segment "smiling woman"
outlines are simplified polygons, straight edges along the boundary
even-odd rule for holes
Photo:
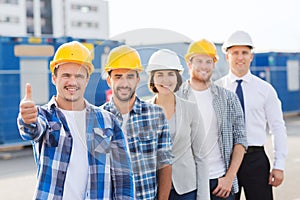
[[[150,76],[148,84],[150,89],[156,95],[148,102],[161,106],[163,109],[169,124],[171,139],[173,143],[172,148],[172,152],[174,156],[172,168],[172,187],[169,198],[170,200],[177,199],[209,199],[208,188],[208,178],[207,174],[208,166],[206,163],[201,151],[204,140],[204,131],[202,121],[198,112],[194,109],[197,105],[194,103],[183,100],[174,94],[178,90],[182,83],[182,79],[181,75],[184,69],[176,53],[168,49],[160,49],[152,54],[148,62],[148,65],[146,70]]]

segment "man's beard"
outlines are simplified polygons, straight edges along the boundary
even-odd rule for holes
[[[120,87],[117,87],[116,90],[117,92],[115,94],[116,98],[121,101],[123,102],[127,102],[133,98],[135,94],[135,88],[133,89],[129,88],[129,96],[125,97],[123,97],[120,95],[118,93]]]
[[[81,98],[72,96],[71,98],[65,97],[65,99],[64,97],[65,101],[70,102],[76,102]]]

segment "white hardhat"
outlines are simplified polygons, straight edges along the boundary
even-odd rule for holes
[[[254,48],[252,40],[249,34],[243,31],[236,31],[223,43],[222,48],[223,52],[226,53],[228,49],[229,48],[233,46],[248,46],[252,49]]]
[[[150,58],[148,62],[148,65],[146,69],[146,72],[150,73],[151,71],[158,70],[177,70],[181,73],[182,73],[184,69],[182,65],[181,64],[180,60],[176,53],[168,49],[162,49],[153,53]]]

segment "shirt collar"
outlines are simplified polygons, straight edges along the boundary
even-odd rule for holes
[[[47,106],[50,111],[51,107],[55,107],[58,108],[57,101],[56,103],[55,96],[52,96],[52,97],[48,103]]]
[[[51,107],[54,107],[59,108],[55,99],[56,96],[52,96],[52,97],[48,103],[47,106],[50,111]],[[85,101],[86,109],[86,111],[90,111],[92,106],[92,104],[90,104],[87,100],[83,100]]]
[[[142,112],[141,100],[136,96],[135,102],[132,110],[136,113],[141,114],[139,113],[143,113]]]
[[[141,113],[142,111],[141,100],[136,96],[133,108],[132,109],[130,112]],[[113,100],[113,96],[110,101],[109,100],[108,104],[111,109],[110,111],[113,113],[118,114],[116,113],[120,113],[115,104]]]
[[[250,71],[249,69],[248,72],[242,77],[238,77],[235,75],[230,71],[229,72],[229,79],[231,83],[235,82],[237,80],[241,80],[241,79],[245,82],[249,82],[251,80],[252,76],[251,72]]]

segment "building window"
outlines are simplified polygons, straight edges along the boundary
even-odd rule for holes
[[[18,5],[19,4],[19,0],[0,0],[0,4],[9,4]]]
[[[19,23],[19,17],[15,16],[0,16],[0,23]]]
[[[26,0],[26,22],[27,34],[34,34],[34,16],[33,11],[34,13],[33,9],[34,5],[33,7],[33,0]]]
[[[72,25],[73,27],[84,28],[92,28],[97,29],[98,27],[98,23],[96,22],[80,21],[72,21]]]
[[[41,21],[41,32],[42,34],[46,34],[50,35],[53,34],[53,30],[52,15],[52,1],[48,0],[41,0],[40,3]]]
[[[71,7],[72,10],[79,11],[83,13],[93,12],[97,12],[98,11],[98,7],[96,6],[88,5],[84,5],[72,4]]]

